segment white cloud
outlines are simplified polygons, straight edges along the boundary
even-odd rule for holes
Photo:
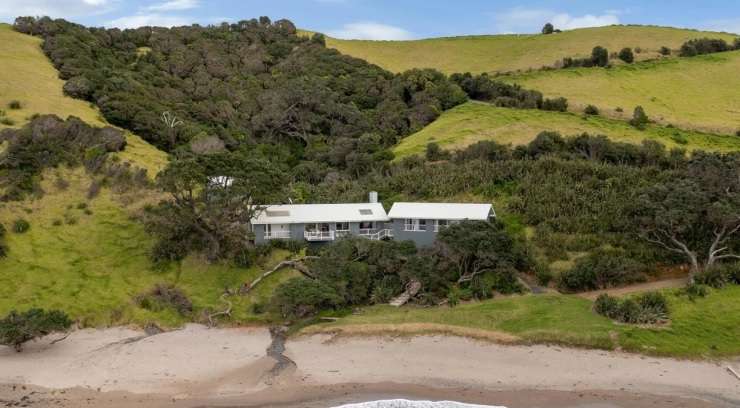
[[[501,33],[531,33],[538,32],[546,22],[550,22],[558,29],[573,29],[578,28],[603,26],[615,24],[619,24],[619,18],[617,14],[614,10],[608,11],[601,15],[594,15],[588,14],[580,16],[573,16],[567,13],[561,13],[546,9],[530,9],[521,7],[517,7],[494,16],[497,30]]]
[[[719,31],[740,34],[740,17],[738,18],[734,18],[715,20],[710,21],[701,28],[712,31]]]
[[[0,19],[8,21],[20,16],[49,16],[53,18],[66,18],[68,19],[82,16],[97,15],[109,12],[113,9],[116,0],[0,0]]]
[[[384,24],[372,22],[356,22],[343,25],[342,29],[329,31],[327,34],[332,37],[343,39],[381,40],[407,40],[413,37],[410,32],[402,28]]]
[[[190,19],[179,16],[169,16],[156,13],[148,13],[122,17],[108,22],[104,26],[111,27],[115,27],[123,29],[130,28],[135,28],[145,26],[151,26],[168,27],[188,25],[194,22]]]
[[[154,4],[145,8],[148,10],[153,11],[164,11],[183,10],[187,10],[199,7],[199,0],[172,0],[161,3]]]

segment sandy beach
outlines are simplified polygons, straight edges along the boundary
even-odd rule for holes
[[[58,335],[28,344],[22,354],[0,346],[0,406],[65,407],[81,406],[198,407],[215,406],[250,407],[262,406],[315,407],[383,398],[442,399],[506,406],[510,408],[539,407],[693,407],[740,406],[740,381],[727,370],[728,365],[740,370],[738,361],[700,362],[648,357],[625,353],[571,349],[553,346],[524,346],[502,345],[450,336],[382,337],[334,337],[324,334],[292,338],[285,343],[284,357],[275,355],[275,345],[268,330],[263,328],[210,329],[198,325],[188,325],[182,329],[147,337],[142,331],[124,328],[78,330],[61,342],[50,344]]]

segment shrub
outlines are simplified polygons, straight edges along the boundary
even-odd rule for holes
[[[136,303],[143,308],[152,311],[160,311],[167,307],[171,307],[177,311],[180,315],[186,315],[192,312],[193,308],[192,302],[188,298],[182,290],[170,284],[157,284],[152,290],[147,293],[140,295],[135,298]]]
[[[641,106],[637,106],[634,110],[632,119],[630,120],[630,124],[637,129],[644,130],[646,126],[649,121],[649,119],[644,110]]]
[[[547,287],[554,277],[553,273],[547,264],[542,263],[538,263],[535,267],[535,275],[537,279],[538,284],[542,286]]]
[[[441,149],[437,143],[432,142],[427,144],[425,154],[425,158],[429,161],[436,161],[449,159],[450,153]]]
[[[671,49],[665,46],[662,46],[659,51],[660,54],[664,56],[668,56],[671,55]]]
[[[603,67],[607,67],[609,60],[609,54],[606,48],[599,46],[593,47],[591,59],[594,66]]]
[[[0,119],[0,123],[5,124],[3,125],[11,126],[15,125],[15,121],[7,117],[3,117],[1,118]]]
[[[626,63],[630,64],[634,62],[634,55],[631,48],[626,47],[621,50],[618,55],[618,58]]]
[[[623,251],[599,249],[577,260],[573,268],[560,274],[558,284],[559,288],[567,292],[572,292],[603,289],[646,280],[642,272],[644,265],[627,256]]]
[[[599,314],[609,318],[615,320],[625,323],[638,324],[650,324],[659,323],[667,321],[669,312],[667,301],[662,293],[656,292],[648,292],[629,298],[620,301],[618,298],[603,294],[599,295],[594,304],[594,311]]]
[[[691,283],[684,288],[683,292],[688,296],[690,300],[694,301],[693,300],[698,297],[706,297],[709,292],[708,288],[706,285],[695,283]]]
[[[3,241],[3,239],[6,233],[5,227],[1,224],[0,225],[0,258],[4,258],[7,256],[8,250]]]
[[[17,110],[22,108],[22,105],[20,101],[16,100],[13,100],[8,103],[8,108],[12,110]]]
[[[681,46],[679,55],[683,57],[689,57],[706,54],[728,51],[733,48],[724,40],[722,39],[700,38],[702,39],[693,39],[686,42]]]
[[[266,308],[265,304],[260,302],[256,302],[251,305],[251,312],[256,315],[258,315],[262,314],[266,312]]]
[[[695,277],[695,282],[700,285],[706,285],[715,288],[721,288],[729,284],[740,284],[740,263],[725,263],[721,264],[716,264],[699,273]]]
[[[563,97],[560,97],[552,99],[548,98],[543,101],[542,106],[542,110],[551,111],[556,111],[563,112],[567,111],[568,105],[567,99]]]
[[[55,226],[61,226],[63,223],[64,222],[60,219],[55,219],[52,221],[52,225]]]
[[[314,314],[323,309],[333,309],[343,304],[343,300],[334,288],[318,280],[311,280],[301,277],[297,277],[289,280],[278,287],[273,294],[271,301],[272,308],[284,318],[303,318]]]
[[[735,134],[736,136],[740,137],[740,129],[738,129]]]
[[[57,310],[51,310],[47,311],[35,308],[24,312],[11,311],[7,316],[0,320],[0,344],[14,347],[17,352],[22,351],[22,345],[29,341],[49,334],[53,332],[66,330],[73,324],[65,312]]]
[[[596,106],[589,104],[589,106],[588,104],[584,110],[584,113],[587,115],[599,115],[599,110]]]
[[[27,220],[23,219],[16,219],[13,224],[13,232],[18,233],[23,233],[27,232],[30,228],[30,224]]]

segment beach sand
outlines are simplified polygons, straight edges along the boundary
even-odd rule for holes
[[[61,407],[93,406],[98,407],[256,407],[261,406],[318,407],[378,399],[400,398],[461,401],[481,404],[504,405],[510,408],[559,407],[607,408],[618,407],[723,407],[740,406],[740,381],[727,371],[726,366],[740,367],[739,361],[700,362],[648,357],[625,353],[574,349],[552,346],[503,345],[449,336],[383,337],[334,337],[325,334],[298,337],[287,341],[284,355],[290,359],[277,370],[275,358],[265,355],[271,340],[269,330],[261,328],[210,329],[197,325],[188,325],[183,329],[147,337],[140,331],[124,328],[79,330],[60,343],[50,344],[57,335],[28,344],[22,353],[0,347],[0,406]]]

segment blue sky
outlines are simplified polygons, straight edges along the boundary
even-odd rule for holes
[[[0,0],[0,21],[11,22],[16,15],[47,15],[64,18],[87,25],[128,28],[144,25],[156,25],[169,26],[195,23],[212,24],[224,21],[236,21],[266,15],[273,19],[288,18],[302,28],[320,31],[341,38],[386,39],[404,39],[471,34],[528,33],[538,31],[545,22],[552,21],[558,28],[567,29],[614,24],[651,24],[735,32],[740,34],[740,1],[734,0],[613,1],[591,0],[535,0],[531,1],[493,0],[266,0]]]

